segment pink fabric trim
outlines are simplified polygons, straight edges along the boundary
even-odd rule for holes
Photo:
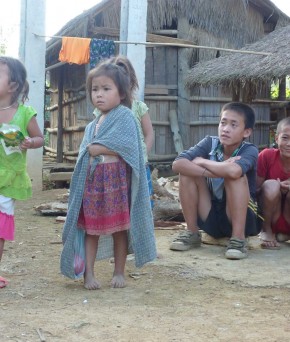
[[[14,215],[9,215],[5,213],[1,212],[0,213],[0,238],[7,240],[13,241],[14,239],[15,228]]]

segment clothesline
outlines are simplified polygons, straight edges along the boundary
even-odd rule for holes
[[[191,44],[177,43],[170,43],[146,42],[142,42],[120,41],[114,41],[115,44],[124,44],[141,45],[145,45],[150,47],[159,46],[172,46],[186,48],[210,49],[219,51],[234,52],[234,53],[251,54],[262,55],[267,56],[272,55],[272,53],[262,52],[247,50],[241,50],[224,48],[216,47],[203,46]],[[34,33],[35,36],[49,38],[56,38],[61,39],[64,37],[62,36],[51,36],[41,35]]]

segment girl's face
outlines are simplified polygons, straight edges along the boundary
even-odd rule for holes
[[[121,98],[117,87],[112,79],[106,76],[99,76],[92,79],[92,94],[91,92],[92,101],[95,107],[104,114],[108,113],[109,111],[121,104]]]
[[[11,92],[11,88],[9,80],[9,70],[7,65],[5,64],[0,63],[0,98],[5,98],[6,96],[8,97],[12,95]],[[10,94],[9,95],[9,96],[6,95]]]
[[[275,139],[278,146],[278,148],[280,151],[281,156],[286,158],[290,158],[290,126],[288,125],[284,125],[281,127],[281,131],[276,135]]]

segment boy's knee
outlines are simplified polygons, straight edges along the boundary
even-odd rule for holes
[[[193,182],[194,180],[194,178],[192,177],[180,174],[179,177],[179,184],[183,185],[187,185]]]
[[[263,184],[261,188],[261,189],[263,196],[269,199],[275,199],[278,197],[280,197],[280,185],[278,181],[276,180],[266,180]]]

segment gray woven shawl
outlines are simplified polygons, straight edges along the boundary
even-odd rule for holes
[[[157,255],[155,242],[153,218],[151,209],[143,156],[142,146],[140,136],[134,116],[130,109],[121,105],[114,109],[108,114],[95,135],[95,128],[100,116],[99,116],[86,127],[84,137],[80,147],[78,159],[71,180],[70,191],[67,216],[62,235],[63,245],[60,264],[62,274],[73,279],[83,276],[84,268],[81,273],[76,273],[74,265],[77,249],[82,248],[83,257],[85,253],[84,244],[84,231],[77,228],[77,222],[82,202],[83,194],[90,157],[86,148],[89,143],[93,143],[100,144],[119,154],[132,169],[131,190],[130,224],[129,237],[129,250],[135,254],[135,265],[140,268],[146,263],[155,259]],[[105,235],[100,237],[97,256],[97,260],[113,256],[113,240],[111,235]],[[92,166],[97,164],[99,159],[96,157]]]

